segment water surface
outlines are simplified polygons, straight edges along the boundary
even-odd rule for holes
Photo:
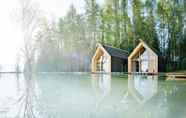
[[[0,77],[0,118],[185,118],[186,114],[186,81],[168,81],[160,79],[160,77],[156,76],[134,75],[122,75],[114,76],[103,74],[103,75],[83,73],[83,74],[64,73],[62,74],[48,74],[26,75],[21,74],[17,75],[11,74],[2,74]]]

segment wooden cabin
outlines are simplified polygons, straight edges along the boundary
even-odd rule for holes
[[[100,72],[106,73],[115,72],[127,72],[127,65],[128,53],[127,51],[116,48],[109,46],[98,44],[97,47],[97,49],[92,59],[91,69],[93,73]]]
[[[132,52],[129,56],[128,59],[128,73],[133,73],[137,72],[142,73],[150,73],[154,74],[158,73],[159,69],[158,71],[159,61],[160,63],[159,59],[158,54],[153,51],[144,41],[140,40],[140,42]]]

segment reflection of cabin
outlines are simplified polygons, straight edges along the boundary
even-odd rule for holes
[[[128,59],[128,71],[129,73],[133,72],[150,73],[158,73],[159,70],[158,67],[160,63],[158,55],[144,42],[141,39],[140,42],[137,46],[132,52],[129,56]]]
[[[91,80],[93,89],[95,90],[96,95],[96,97],[97,95],[99,100],[101,96],[104,97],[110,93],[111,87],[111,75],[109,74],[91,74],[92,79]]]
[[[149,100],[154,96],[155,96],[158,91],[158,76],[143,76],[138,75],[136,76],[132,75],[128,75],[128,90],[129,94],[133,96],[138,103],[144,103]],[[145,78],[147,79],[144,79]]]
[[[128,52],[117,48],[112,47],[99,44],[98,45],[97,49],[92,59],[92,72],[107,72],[105,73],[114,72],[127,72],[127,66]]]

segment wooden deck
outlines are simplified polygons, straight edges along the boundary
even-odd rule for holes
[[[186,80],[186,73],[180,73],[174,72],[176,73],[167,73],[166,75],[167,79],[165,80]]]
[[[129,72],[128,74],[141,75],[158,75],[160,73],[156,73],[144,72]]]

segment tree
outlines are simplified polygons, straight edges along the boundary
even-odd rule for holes
[[[2,65],[0,65],[0,72],[2,72]]]
[[[103,38],[101,38],[99,26],[101,25],[100,12],[101,14],[100,10],[101,10],[99,5],[96,2],[96,0],[84,0],[85,2],[85,14],[83,14],[86,25],[85,32],[86,38],[89,39],[89,43],[90,47],[88,48],[90,48],[89,55],[93,55],[93,50],[95,50],[95,46],[98,41],[101,41],[99,40]]]
[[[183,30],[184,22],[183,18],[184,14],[184,6],[182,2],[180,1],[172,0],[174,1],[159,1],[158,4],[158,11],[157,11],[159,19],[160,19],[160,25],[159,32],[160,30],[160,29],[164,29],[164,31],[163,36],[165,37],[160,39],[161,45],[163,44],[164,45],[160,47],[163,47],[162,51],[165,58],[166,56],[168,64],[169,66],[169,70],[174,70],[179,68],[181,68],[177,66],[180,64],[178,64],[181,60],[181,52],[182,54],[181,48],[180,48],[184,41],[183,42],[184,37]]]
[[[125,50],[128,50],[129,52],[134,48],[132,44],[133,44],[134,36],[133,28],[132,26],[131,19],[128,14],[129,14],[128,11],[128,0],[122,0],[121,3],[121,16],[120,23],[121,21],[120,25],[121,24],[120,28],[121,26],[121,42],[119,47]]]
[[[154,15],[155,16],[154,10],[155,12],[154,4],[153,6],[153,1],[151,0],[147,1],[146,1],[145,5],[146,7],[146,11],[145,11],[147,15],[145,18],[144,23],[144,30],[140,32],[143,32],[143,36],[144,34],[143,38],[148,44],[149,45],[154,48],[158,53],[159,51],[159,42],[157,33],[156,28],[156,23]]]
[[[86,7],[86,13],[85,13],[87,18],[88,28],[89,29],[91,34],[92,34],[91,37],[94,41],[96,40],[97,36],[96,37],[97,33],[97,22],[98,10],[98,6],[96,2],[96,0],[85,0],[86,5],[85,9]]]
[[[42,25],[39,25],[39,32],[37,32],[37,37],[30,38],[31,42],[35,42],[37,43],[28,43],[30,44],[35,44],[27,47],[38,47],[37,53],[38,57],[37,62],[38,67],[42,72],[42,70],[49,71],[85,71],[89,70],[90,62],[91,58],[95,51],[97,41],[103,44],[111,45],[115,47],[130,51],[137,45],[139,39],[143,39],[151,47],[162,55],[170,65],[169,69],[174,69],[172,62],[176,62],[180,61],[179,64],[185,58],[186,54],[183,50],[185,49],[186,41],[186,27],[185,22],[186,17],[185,13],[186,7],[184,3],[186,1],[176,0],[170,1],[164,0],[160,1],[150,0],[107,0],[104,5],[100,5],[94,0],[85,0],[85,12],[80,14],[77,12],[75,7],[71,5],[66,15],[55,21],[51,23],[46,20],[48,19],[42,21]],[[32,55],[35,55],[35,52],[29,49],[29,51],[23,51],[26,52],[34,52]],[[35,41],[35,38],[39,40]],[[177,70],[179,68],[176,66]],[[27,54],[31,55],[31,53]]]
[[[133,47],[137,44],[137,40],[140,39],[145,39],[143,35],[143,29],[144,31],[143,24],[144,24],[142,14],[143,13],[142,10],[142,4],[140,0],[133,0],[132,4],[133,18],[133,24],[134,36],[133,43]]]
[[[115,21],[114,26],[114,36],[115,40],[114,38],[115,42],[114,40],[114,46],[119,47],[121,43],[121,36],[120,35],[121,31],[120,27],[121,21],[120,23],[121,19],[121,15],[119,11],[119,5],[120,7],[119,0],[113,0],[113,4],[114,18],[114,23]]]
[[[24,47],[22,49],[24,61],[25,61],[24,66],[24,71],[27,72],[32,72],[33,70],[33,66],[35,58],[35,53],[36,49],[35,44],[35,34],[37,30],[39,22],[39,9],[35,3],[34,3],[30,0],[20,0],[20,18],[22,31],[23,35]]]
[[[37,36],[36,48],[37,46],[37,65],[38,71],[58,71],[59,69],[60,57],[59,59],[60,54],[59,52],[61,48],[60,47],[60,41],[57,34],[58,34],[57,27],[55,23],[53,22],[50,23],[45,17],[42,21],[41,26],[40,24],[40,29],[37,33],[36,38]]]
[[[102,38],[104,39],[100,39],[104,42],[103,43],[112,45],[116,44],[113,42],[115,41],[114,26],[114,11],[112,7],[112,4],[107,4],[105,8],[101,11],[101,18],[100,16],[102,23],[101,21],[100,30],[102,33]]]
[[[91,44],[92,39],[89,38],[89,32],[87,24],[88,24],[83,15],[77,13],[75,7],[71,4],[69,11],[68,11],[66,16],[62,18],[61,17],[59,21],[52,23],[48,22],[47,19],[43,20],[38,33],[37,34],[37,41],[38,53],[37,66],[39,71],[70,71],[88,71],[89,69],[88,64],[89,66],[92,50],[92,42]]]
[[[21,63],[20,56],[21,55],[17,55],[16,57],[15,68],[15,72],[17,73],[21,72],[20,61]]]

